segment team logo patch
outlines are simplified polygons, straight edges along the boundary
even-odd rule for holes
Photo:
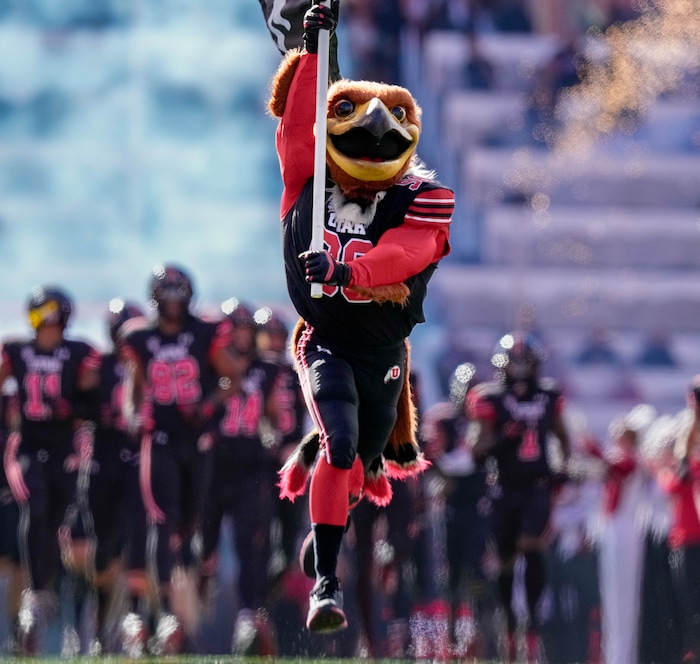
[[[392,380],[398,380],[401,375],[401,368],[397,365],[393,365],[387,372],[384,378],[384,382],[385,384]]]

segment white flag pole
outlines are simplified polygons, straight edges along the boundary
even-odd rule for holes
[[[315,136],[313,196],[311,251],[323,251],[323,237],[325,217],[326,150],[326,124],[329,59],[330,30],[320,29],[318,34],[316,99]],[[320,298],[323,294],[323,285],[319,283],[312,283],[311,288],[311,297]],[[328,7],[328,2],[324,1],[320,3]]]

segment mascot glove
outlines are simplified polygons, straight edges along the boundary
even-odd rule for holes
[[[17,453],[21,439],[18,433],[14,432],[8,436],[3,460],[3,464],[6,478],[14,500],[19,504],[24,504],[28,501],[30,494],[24,480],[22,468],[17,458]]]
[[[316,4],[306,11],[303,20],[303,26],[304,30],[303,37],[304,47],[307,52],[312,54],[316,54],[318,50],[318,31],[321,29],[329,30],[332,35],[337,25],[338,9],[339,4],[337,0],[332,3],[332,8],[324,5]]]
[[[347,286],[350,282],[352,274],[351,268],[346,264],[335,260],[328,251],[308,251],[303,253],[299,256],[304,262],[306,281],[310,283],[320,283],[338,286]]]

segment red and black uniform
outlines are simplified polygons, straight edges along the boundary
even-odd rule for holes
[[[672,520],[668,535],[673,586],[680,610],[679,623],[682,640],[684,661],[692,661],[700,655],[700,632],[697,627],[700,623],[700,520],[694,498],[693,481],[700,469],[700,465],[694,462],[689,477],[682,478],[670,471],[660,479],[661,488],[670,494],[672,502]]]
[[[241,608],[256,609],[264,605],[267,588],[267,570],[270,554],[270,530],[274,498],[271,488],[274,483],[276,464],[276,441],[263,439],[261,423],[265,415],[265,407],[274,387],[278,369],[274,364],[255,359],[243,378],[242,392],[233,395],[225,402],[223,411],[217,421],[214,449],[214,470],[206,501],[202,523],[203,559],[214,562],[219,540],[223,517],[230,514],[234,526],[235,554],[239,561],[238,592]]]
[[[145,532],[146,518],[140,494],[137,463],[138,452],[135,440],[127,431],[127,426],[123,413],[124,383],[126,368],[120,356],[116,351],[103,355],[98,392],[98,412],[95,418],[96,424],[89,496],[89,503],[93,519],[97,545],[95,565],[97,571],[103,571],[111,561],[118,557],[125,546],[137,556],[138,560],[143,561],[145,546]]]
[[[307,51],[300,54],[277,130],[276,144],[284,185],[281,209],[284,260],[289,297],[306,325],[296,342],[296,364],[307,408],[319,434],[323,458],[317,462],[311,479],[309,499],[317,583],[312,592],[307,626],[311,629],[326,629],[325,620],[333,630],[348,624],[338,602],[337,558],[348,516],[350,495],[357,496],[361,490],[362,475],[383,452],[398,418],[398,406],[406,376],[407,338],[416,324],[424,322],[423,305],[428,283],[438,263],[449,251],[449,228],[454,205],[454,192],[410,167],[400,180],[375,194],[373,199],[359,202],[360,214],[346,216],[344,192],[351,188],[328,178],[326,184],[323,247],[332,261],[345,263],[349,278],[346,287],[323,285],[323,297],[312,298],[301,255],[311,249],[313,206],[314,134],[317,56]],[[391,302],[379,304],[356,290],[395,286],[403,283],[410,293],[404,307]]]
[[[0,560],[5,559],[17,564],[20,562],[17,543],[18,507],[12,495],[3,466],[0,470]],[[0,395],[0,449],[4,456],[6,443],[11,430],[11,415],[13,410],[17,408],[17,396],[4,391]]]
[[[468,393],[467,400],[468,413],[471,420],[489,419],[494,426],[496,442],[490,455],[496,460],[500,493],[494,499],[493,528],[501,559],[508,559],[516,553],[516,541],[522,535],[540,536],[548,525],[552,498],[551,471],[547,455],[547,442],[555,416],[563,411],[564,399],[558,386],[551,379],[541,378],[524,396],[518,397],[502,382],[481,383]]]
[[[277,407],[277,429],[280,439],[277,461],[279,466],[284,463],[289,452],[295,448],[302,438],[307,414],[304,398],[296,371],[286,358],[275,358],[274,362],[278,368],[278,372],[273,389]],[[297,546],[302,526],[304,506],[301,500],[293,502],[276,497],[275,502],[275,517],[280,523],[280,540],[279,545],[287,564],[296,559],[298,553]]]
[[[157,551],[158,576],[162,583],[169,582],[175,559],[175,550],[171,545],[173,541],[187,542],[198,525],[208,484],[211,477],[212,459],[210,446],[197,445],[205,426],[200,418],[193,416],[199,406],[217,389],[218,379],[209,359],[213,351],[229,343],[230,325],[227,321],[217,323],[204,321],[189,314],[180,332],[170,337],[162,333],[156,323],[145,329],[135,330],[126,337],[124,355],[138,358],[145,372],[147,386],[142,407],[142,420],[149,433],[142,444],[140,463],[149,465],[150,491],[157,506],[165,515],[165,522],[160,524]],[[151,497],[143,495],[144,503]]]
[[[422,307],[428,283],[439,260],[449,252],[449,225],[454,205],[454,193],[438,182],[407,173],[400,182],[381,193],[371,223],[350,223],[336,218],[331,195],[327,194],[323,245],[335,259],[349,264],[353,274],[349,286],[374,286],[405,282],[411,293],[405,308],[391,303],[378,304],[362,297],[349,288],[324,285],[322,298],[312,298],[299,255],[310,248],[312,229],[313,138],[316,55],[303,53],[288,95],[285,113],[277,130],[277,147],[285,188],[282,201],[283,246],[287,284],[292,303],[307,325],[297,347],[297,360],[307,405],[321,435],[330,463],[339,468],[350,468],[358,451],[367,467],[382,451],[395,422],[396,408],[403,383],[406,351],[404,342],[415,325],[425,321]]]
[[[17,457],[24,469],[24,481],[29,492],[28,507],[28,528],[26,532],[26,553],[33,589],[49,589],[59,562],[57,532],[63,521],[67,507],[74,501],[78,471],[76,464],[66,464],[68,457],[75,455],[74,442],[75,417],[87,398],[79,388],[79,379],[83,372],[98,369],[100,356],[96,349],[87,343],[75,340],[63,340],[59,346],[50,351],[41,351],[33,341],[6,342],[3,348],[3,361],[17,381],[21,440]],[[20,533],[27,526],[20,521]]]

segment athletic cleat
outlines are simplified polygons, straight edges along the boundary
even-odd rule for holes
[[[276,637],[266,611],[262,609],[255,610],[243,607],[239,612],[234,628],[232,644],[232,653],[237,656],[271,657],[277,655],[277,646]]]
[[[232,647],[232,652],[234,655],[243,656],[255,654],[255,643],[258,635],[255,620],[255,610],[244,608],[239,611],[234,628]]]
[[[317,582],[310,594],[309,609],[306,625],[310,631],[325,633],[338,631],[347,627],[347,621],[343,609],[343,596],[336,576],[328,576],[321,579]]]
[[[16,634],[16,648],[19,655],[34,655],[37,651],[40,638],[40,630],[54,610],[54,602],[49,592],[24,589],[21,594],[20,603],[17,619]]]
[[[130,612],[124,618],[121,625],[122,650],[129,659],[137,659],[142,657],[145,652],[148,635],[146,627],[141,617],[137,613]]]
[[[179,621],[176,616],[170,613],[163,613],[158,622],[153,647],[153,654],[157,656],[168,656],[178,654],[182,652],[184,645],[184,633]]]
[[[72,659],[80,655],[81,647],[80,637],[76,629],[71,625],[64,625],[62,636],[61,655],[62,658]]]

